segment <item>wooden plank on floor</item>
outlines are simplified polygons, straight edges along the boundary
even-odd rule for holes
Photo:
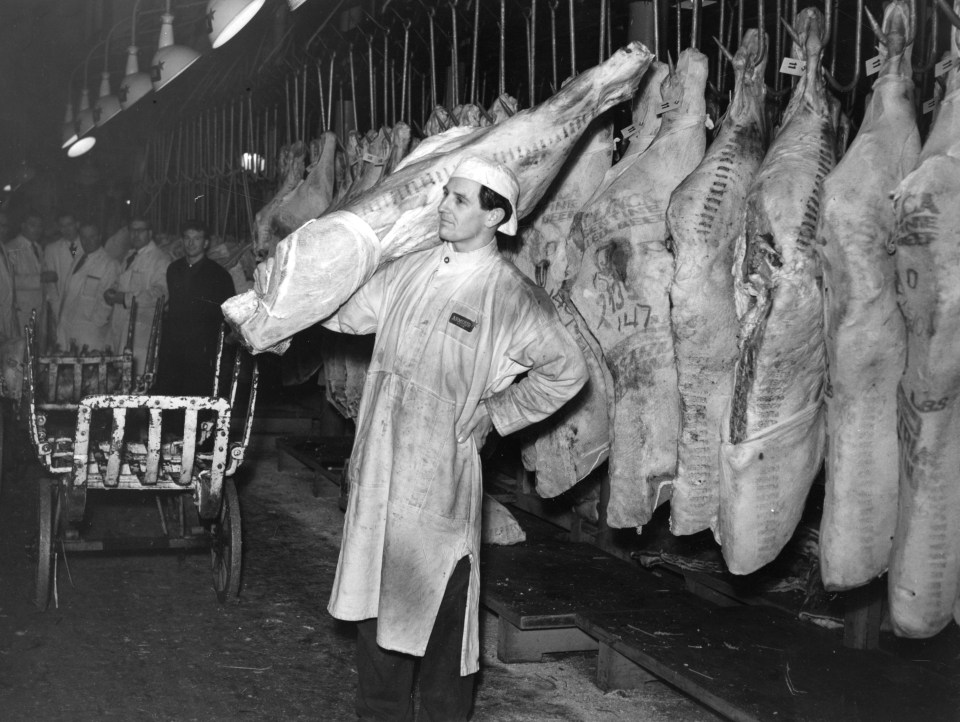
[[[502,617],[498,621],[498,642],[497,655],[499,660],[505,663],[540,662],[544,654],[550,653],[597,650],[598,644],[594,639],[576,627],[521,630]]]
[[[660,575],[615,557],[590,544],[549,541],[545,542],[527,542],[511,546],[484,545],[481,552],[481,603],[520,630],[568,627],[575,627],[575,615],[579,610],[608,610],[659,606],[667,595],[682,589],[682,583],[671,575]]]
[[[577,614],[578,626],[603,644],[729,718],[737,721],[832,720],[866,721],[879,720],[955,720],[960,703],[960,680],[947,680],[914,664],[883,653],[845,649],[840,633],[823,630],[771,608],[752,606],[722,608],[680,606],[618,612],[595,611]]]

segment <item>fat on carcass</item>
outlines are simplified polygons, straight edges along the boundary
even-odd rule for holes
[[[898,396],[898,427],[900,443],[900,487],[899,508],[888,579],[890,617],[895,634],[910,637],[929,637],[942,630],[956,611],[960,578],[960,68],[949,71],[946,92],[935,123],[921,151],[918,167],[903,180],[895,194],[897,291],[907,330],[907,361]],[[953,55],[958,59],[958,31],[952,31]]]
[[[541,496],[552,497],[570,489],[606,459],[609,446],[606,373],[599,352],[582,334],[576,319],[561,295],[561,285],[566,276],[566,243],[573,217],[599,185],[611,165],[613,149],[612,126],[599,118],[586,133],[533,215],[522,227],[519,236],[521,246],[513,261],[522,272],[546,290],[553,300],[561,319],[581,347],[590,373],[588,383],[558,412],[527,430],[522,448],[523,463],[528,470],[536,471],[536,489]]]
[[[614,53],[606,62],[581,74],[550,99],[499,124],[472,130],[457,147],[427,156],[394,172],[345,208],[309,222],[278,245],[276,256],[259,265],[254,289],[223,303],[224,316],[239,332],[245,343],[256,353],[277,347],[294,333],[330,315],[385,262],[405,254],[438,244],[437,211],[447,179],[462,158],[472,155],[487,156],[510,167],[517,176],[521,190],[517,209],[521,218],[536,206],[583,132],[597,115],[630,97],[653,57],[641,43],[632,43]]]
[[[896,0],[886,7],[879,49],[882,65],[857,136],[837,166],[824,180],[817,240],[823,275],[826,355],[829,385],[825,398],[826,426],[826,483],[819,549],[821,579],[827,590],[841,590],[863,585],[886,571],[896,520],[898,491],[897,388],[905,366],[906,335],[895,292],[896,263],[891,251],[895,220],[890,195],[916,165],[921,145],[915,117],[911,63],[911,14],[908,0]]]
[[[822,294],[819,282],[819,264],[814,248],[821,182],[835,164],[835,122],[820,69],[826,27],[820,10],[808,7],[797,15],[793,56],[807,63],[791,97],[781,126],[748,193],[743,231],[738,239],[735,260],[735,298],[740,318],[739,353],[736,364],[732,404],[723,424],[719,520],[715,532],[730,572],[746,575],[773,560],[791,536],[803,511],[806,496],[822,463],[824,439],[822,401],[825,373]]]
[[[746,194],[764,158],[769,136],[764,110],[767,45],[753,28],[745,33],[740,47],[731,62],[735,72],[735,90],[722,126],[699,166],[676,189],[670,199],[666,218],[676,266],[670,292],[671,314],[681,405],[681,425],[677,471],[671,497],[670,530],[678,536],[715,528],[719,505],[721,423],[732,394],[732,373],[737,356],[737,320],[731,271],[736,240],[741,228]]]
[[[614,383],[610,455],[609,460],[610,493],[606,519],[611,527],[638,527],[648,522],[656,506],[668,499],[676,468],[680,413],[668,291],[673,275],[673,258],[666,246],[665,213],[671,192],[701,162],[706,145],[704,92],[708,69],[706,56],[691,48],[680,54],[676,68],[662,83],[662,101],[671,108],[664,113],[658,135],[645,152],[622,160],[611,169],[601,186],[578,216],[571,233],[582,235],[575,243],[584,250],[578,274],[571,287],[571,299],[602,350]]]

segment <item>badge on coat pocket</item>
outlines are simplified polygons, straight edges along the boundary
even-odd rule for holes
[[[442,331],[445,336],[449,337],[470,348],[476,348],[480,332],[481,315],[479,311],[459,301],[450,301],[445,312],[446,318]]]
[[[449,322],[468,332],[472,332],[477,324],[468,318],[458,313],[454,312],[450,317]]]

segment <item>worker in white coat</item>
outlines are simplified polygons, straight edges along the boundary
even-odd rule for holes
[[[43,223],[40,215],[28,213],[21,222],[19,235],[6,242],[5,250],[13,276],[16,304],[15,312],[18,323],[23,326],[30,321],[31,313],[36,310],[38,317],[38,332],[42,337],[45,327],[46,299],[43,284],[55,282],[55,274],[46,270],[43,264],[43,254],[39,242],[43,233]]]
[[[549,416],[577,393],[588,377],[585,362],[577,344],[560,321],[549,297],[498,254],[496,230],[515,235],[518,185],[513,173],[504,166],[471,156],[460,163],[446,185],[439,211],[440,246],[403,257],[380,269],[325,325],[336,331],[377,336],[363,393],[349,473],[350,491],[340,557],[329,608],[335,618],[358,621],[357,663],[358,673],[357,712],[362,719],[412,719],[414,666],[419,656],[420,720],[465,720],[472,704],[473,674],[478,668],[479,553],[481,525],[481,471],[479,451],[492,426],[503,436]]]
[[[104,351],[109,344],[111,308],[104,300],[104,293],[113,286],[121,270],[120,263],[111,257],[102,246],[99,229],[94,224],[83,224],[79,230],[79,240],[80,252],[65,273],[66,281],[61,297],[57,341],[61,349],[66,350],[75,347],[81,351],[84,347],[91,351]],[[120,352],[115,346],[113,352]]]
[[[146,372],[145,365],[157,301],[167,296],[166,272],[171,260],[170,256],[155,244],[149,222],[144,219],[135,217],[129,224],[129,240],[131,249],[121,263],[121,271],[116,280],[102,297],[112,308],[110,326],[109,346],[116,352],[126,348],[131,309],[135,300],[137,313],[134,332],[133,352],[135,376],[141,376]]]
[[[45,269],[56,273],[56,280],[51,283],[45,284],[45,292],[51,311],[54,315],[54,322],[59,324],[59,310],[62,305],[62,300],[70,275],[70,271],[81,251],[81,245],[79,237],[79,225],[75,217],[70,213],[61,213],[57,220],[59,237],[45,246],[43,250],[44,264]]]

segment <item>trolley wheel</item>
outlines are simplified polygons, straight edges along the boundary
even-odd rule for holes
[[[214,586],[218,599],[222,604],[238,595],[240,583],[242,552],[240,509],[235,485],[232,479],[224,479],[221,506],[217,517],[211,527],[212,539],[211,558]]]
[[[54,513],[53,492],[59,485],[52,484],[50,478],[41,478],[39,482],[38,525],[39,532],[38,539],[35,604],[40,611],[45,611],[49,602],[52,574],[52,561],[54,553]]]

